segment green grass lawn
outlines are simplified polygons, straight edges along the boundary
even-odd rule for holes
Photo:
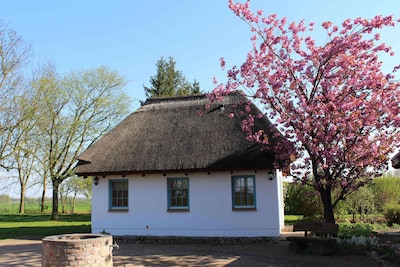
[[[285,215],[284,218],[284,224],[287,225],[292,225],[297,221],[301,220],[303,217],[303,215]]]
[[[15,202],[1,203],[0,201],[0,214],[11,214],[18,213],[19,206],[19,202]],[[90,200],[77,200],[74,206],[74,213],[91,213],[91,204]],[[40,214],[40,204],[39,200],[34,200],[30,199],[25,202],[25,213],[30,214]],[[46,208],[45,213],[51,212],[52,205],[51,200],[46,200],[45,204]],[[72,213],[72,203],[67,203],[64,210],[68,213]],[[61,212],[61,204],[59,204],[59,209]]]
[[[0,239],[5,239],[29,237],[41,238],[45,236],[72,233],[87,233],[91,232],[91,216],[89,212],[84,214],[60,215],[59,221],[50,221],[51,216],[47,214],[46,215],[40,214],[0,214]]]

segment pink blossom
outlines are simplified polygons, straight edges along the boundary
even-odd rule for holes
[[[288,23],[286,18],[279,18],[275,13],[264,18],[261,11],[251,12],[249,1],[238,3],[229,0],[229,8],[250,26],[257,38],[250,40],[249,52],[243,64],[233,67],[227,71],[228,82],[219,85],[214,79],[215,88],[210,96],[210,100],[220,99],[226,94],[239,89],[246,90],[246,94],[252,98],[260,100],[266,111],[265,116],[278,123],[279,134],[287,139],[271,148],[268,142],[271,138],[264,138],[264,133],[254,129],[255,121],[263,117],[250,115],[251,109],[249,105],[245,105],[245,112],[239,111],[240,116],[248,116],[241,124],[249,139],[262,144],[265,148],[273,149],[277,155],[277,164],[281,164],[292,155],[303,155],[296,162],[291,164],[292,173],[296,179],[305,184],[312,184],[322,194],[336,187],[343,189],[341,198],[364,184],[358,178],[379,175],[387,166],[387,157],[400,142],[400,83],[393,80],[400,66],[393,66],[393,71],[387,73],[382,69],[381,54],[395,55],[391,47],[383,43],[377,43],[380,39],[379,29],[395,27],[400,21],[390,16],[377,15],[371,19],[358,18],[345,20],[338,26],[329,21],[322,23],[321,28],[326,30],[327,38],[317,38],[328,41],[324,44],[317,44],[311,34],[314,27],[314,22],[307,23],[304,21]],[[221,68],[225,68],[225,61],[220,59]]]
[[[327,22],[323,22],[322,25],[323,28],[326,29],[330,28],[332,24],[332,22],[328,21]]]
[[[225,69],[225,63],[226,65],[225,60],[222,56],[220,59],[220,67],[223,69]]]

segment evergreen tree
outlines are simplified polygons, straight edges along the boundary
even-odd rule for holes
[[[161,57],[157,62],[156,66],[157,68],[157,74],[150,77],[150,82],[151,86],[149,87],[143,86],[147,97],[153,97],[176,96],[181,96],[195,94],[200,94],[201,92],[199,83],[196,80],[192,83],[188,82],[181,71],[176,70],[176,61],[171,57],[168,58],[168,61]]]

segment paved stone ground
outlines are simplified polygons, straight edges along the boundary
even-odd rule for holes
[[[296,266],[300,267],[304,266],[341,267],[358,267],[356,266],[369,267],[382,266],[369,256],[365,255],[346,255],[338,254],[330,256],[320,256],[290,253],[288,249],[288,242],[281,238],[268,243],[244,244],[128,244],[121,243],[119,249],[113,251],[114,266],[227,266],[231,267],[240,266],[260,266],[277,267]],[[41,240],[0,240],[0,266],[41,266],[41,257],[42,247]]]
[[[0,240],[0,266],[41,266],[41,261],[42,245],[41,240]]]

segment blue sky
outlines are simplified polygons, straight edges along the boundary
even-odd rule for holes
[[[32,45],[35,63],[45,63],[49,61],[55,64],[60,73],[93,68],[104,65],[117,70],[129,80],[125,91],[134,99],[133,110],[139,106],[138,100],[145,100],[143,85],[149,85],[150,76],[156,73],[155,63],[162,56],[167,57],[172,56],[177,62],[177,69],[181,70],[189,81],[199,80],[202,90],[207,92],[213,89],[212,80],[214,76],[220,81],[225,81],[225,71],[220,71],[219,58],[224,57],[228,66],[239,65],[243,62],[247,53],[251,49],[250,32],[247,26],[228,9],[227,0],[148,0],[144,1],[132,0],[107,1],[103,0],[39,0],[31,1],[14,0],[3,2],[0,11],[0,18],[24,38],[25,42]],[[347,18],[361,17],[370,18],[378,14],[400,16],[400,1],[396,0],[379,1],[375,0],[333,0],[329,1],[317,0],[304,1],[294,0],[281,1],[263,0],[251,0],[252,10],[263,9],[265,14],[275,13],[279,16],[286,16],[289,21],[304,19],[308,22],[313,20],[317,24],[327,20],[339,23]],[[399,26],[382,33],[382,40],[392,45],[397,56],[384,63],[389,67],[400,61]]]

